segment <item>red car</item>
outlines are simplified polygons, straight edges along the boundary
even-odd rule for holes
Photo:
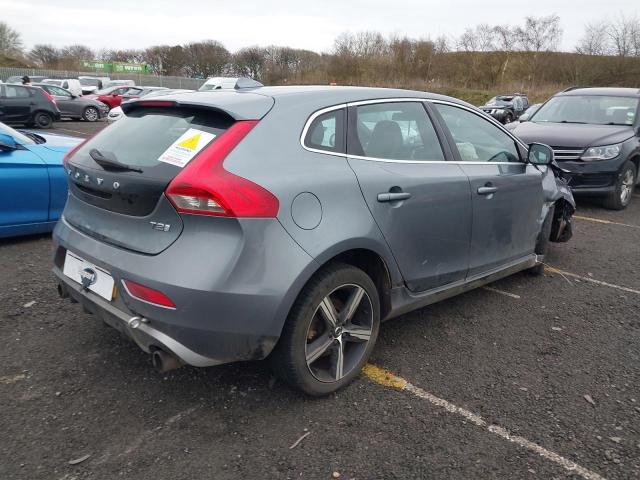
[[[120,106],[124,95],[130,90],[134,89],[135,91],[136,87],[130,86],[114,86],[103,89],[93,95],[85,95],[84,98],[92,98],[97,100],[107,105],[111,109]]]

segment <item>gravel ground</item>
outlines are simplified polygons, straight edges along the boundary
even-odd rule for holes
[[[409,393],[379,385],[364,376],[342,392],[323,399],[308,399],[276,381],[262,363],[239,364],[206,369],[184,368],[164,375],[153,372],[148,356],[113,330],[57,296],[50,268],[50,238],[44,236],[0,240],[0,479],[150,479],[331,478],[336,471],[341,479],[526,478],[580,478],[550,461]],[[371,363],[395,372],[413,384],[607,478],[640,478],[640,294],[550,272],[539,279],[520,273],[490,286],[520,298],[481,289],[412,313],[384,325]],[[637,227],[576,220],[574,240],[552,246],[547,263],[564,271],[639,291],[638,270],[640,263],[640,198],[637,194],[631,207],[623,212],[609,212],[593,204],[581,203],[578,215]],[[62,121],[55,130],[92,133],[100,125]],[[288,448],[306,432],[311,432],[295,449]],[[73,466],[68,462],[89,456]]]

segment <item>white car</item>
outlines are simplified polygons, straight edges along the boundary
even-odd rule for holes
[[[53,85],[67,90],[77,97],[82,96],[83,92],[83,87],[78,79],[44,79],[41,83]]]
[[[195,90],[181,89],[158,89],[156,90],[152,90],[147,93],[143,95],[145,99],[147,98],[176,93],[185,93],[192,92]],[[120,106],[110,109],[107,119],[109,124],[113,123],[119,120],[125,116],[124,112]]]
[[[115,107],[110,110],[107,116],[107,122],[110,124],[115,122],[119,120],[125,116],[123,111],[121,107],[120,106],[116,107]]]
[[[78,80],[80,81],[82,88],[84,94],[94,94],[98,91],[103,89],[110,80],[110,78],[108,77],[80,76],[79,75]]]

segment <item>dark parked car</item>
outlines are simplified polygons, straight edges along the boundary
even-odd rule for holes
[[[185,363],[200,367],[267,357],[282,378],[309,394],[320,395],[335,391],[357,377],[377,339],[380,322],[528,268],[540,275],[548,241],[567,241],[573,206],[571,192],[554,173],[552,149],[541,144],[527,146],[474,107],[451,98],[414,91],[347,87],[263,87],[167,95],[122,103],[125,116],[72,152],[67,161],[70,194],[61,220],[54,231],[54,269],[61,297],[70,297],[137,342],[162,372]]]
[[[529,106],[528,98],[525,94],[517,93],[516,94],[500,95],[492,98],[484,106],[480,107],[482,111],[490,115],[497,120],[504,124],[508,124],[516,120],[526,111]]]
[[[558,94],[551,98],[525,122],[520,123],[512,132],[527,142],[542,142],[553,146],[557,162],[563,169],[568,171],[569,183],[575,195],[601,197],[607,208],[618,210],[623,209],[630,203],[634,187],[638,182],[638,171],[640,164],[640,125],[639,112],[640,90],[633,88],[572,88]]]
[[[109,111],[108,107],[105,104],[94,99],[75,96],[69,91],[63,88],[53,85],[47,84],[35,84],[33,85],[41,88],[54,97],[54,98],[63,118],[78,119],[93,122],[105,117]]]
[[[37,126],[41,128],[49,128],[53,124],[54,120],[59,120],[61,115],[53,97],[42,89],[38,87],[8,84],[2,84],[0,87],[0,121],[5,123],[14,124],[20,124],[30,126]]]

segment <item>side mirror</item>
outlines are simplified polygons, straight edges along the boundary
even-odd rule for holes
[[[14,138],[11,136],[7,134],[0,134],[0,151],[12,151],[18,149],[17,144]]]
[[[518,119],[521,123],[529,121],[529,115],[527,114],[522,114]]]
[[[528,163],[539,165],[548,165],[554,162],[554,158],[555,160],[553,149],[549,146],[544,144],[538,143],[533,143],[529,145],[528,158]]]

